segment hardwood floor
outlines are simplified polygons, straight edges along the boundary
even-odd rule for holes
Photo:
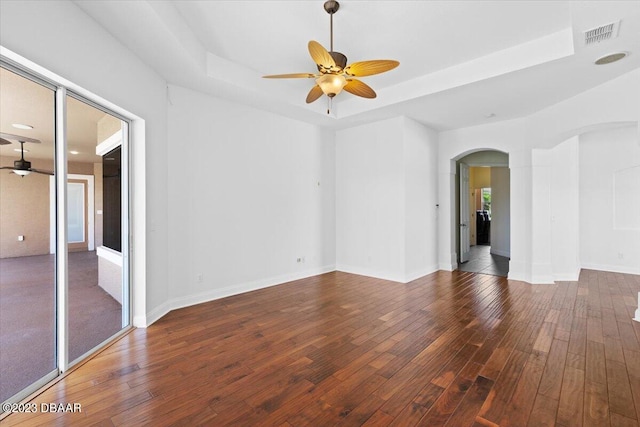
[[[34,403],[81,403],[82,413],[13,414],[2,421],[3,426],[20,425],[164,425],[389,426],[637,426],[640,418],[640,323],[632,321],[640,287],[640,276],[582,270],[580,282],[563,282],[553,285],[529,285],[500,277],[462,272],[438,272],[405,285],[343,273],[330,273],[171,312],[151,327],[133,331],[34,399]]]

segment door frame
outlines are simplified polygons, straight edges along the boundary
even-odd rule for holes
[[[470,247],[470,229],[469,224],[470,220],[469,209],[469,196],[470,190],[469,186],[470,178],[470,172],[469,167],[466,163],[460,162],[460,175],[459,184],[460,188],[459,192],[460,196],[459,209],[459,224],[460,230],[459,234],[460,246],[460,264],[469,261]]]
[[[67,95],[77,99],[122,120],[123,210],[123,279],[127,285],[127,291],[123,296],[123,320],[128,326],[91,350],[91,353],[124,335],[134,326],[144,327],[161,316],[149,318],[146,309],[147,247],[146,242],[147,204],[144,196],[146,187],[145,163],[146,141],[145,120],[86,89],[12,51],[0,45],[0,66],[54,91],[55,118],[54,192],[57,196],[53,203],[54,214],[52,224],[58,224],[53,234],[55,240],[56,233],[66,238],[57,239],[55,250],[55,279],[56,347],[57,369],[30,386],[11,397],[7,402],[17,402],[28,396],[51,380],[67,371],[72,366],[79,362],[84,356],[70,363],[68,359],[68,297],[68,255],[66,239],[67,145]],[[88,215],[92,225],[90,230],[95,230],[95,206],[92,206],[93,215]],[[91,244],[95,247],[95,233]],[[137,197],[132,197],[135,189]]]
[[[501,148],[485,147],[478,147],[460,153],[454,156],[449,159],[449,178],[447,190],[440,194],[449,195],[448,203],[449,209],[444,228],[449,234],[441,241],[445,244],[450,243],[449,252],[450,264],[446,264],[443,269],[449,269],[449,271],[457,270],[460,263],[460,231],[462,227],[460,227],[460,175],[459,164],[464,163],[471,167],[501,167],[509,169],[509,184],[510,188],[509,193],[510,197],[515,191],[512,185],[512,177],[511,173],[512,169],[510,160],[512,153]],[[483,152],[495,152],[507,155],[506,162],[501,160],[488,158],[462,159],[472,154]],[[509,235],[510,247],[513,240],[512,230],[513,226],[509,223],[508,231]],[[509,216],[511,216],[513,203],[509,203]],[[510,270],[512,258],[509,254],[510,264]],[[499,253],[496,255],[506,256]]]
[[[75,174],[67,174],[67,180],[78,180],[87,181],[87,225],[88,251],[95,251],[95,178],[93,175]],[[56,191],[55,178],[51,175],[49,180],[50,230],[50,254],[54,254],[56,247],[56,212],[55,199]]]

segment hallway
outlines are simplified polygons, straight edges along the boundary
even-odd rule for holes
[[[469,261],[462,264],[458,264],[458,270],[466,272],[494,275],[496,276],[507,277],[509,269],[509,258],[491,254],[490,251],[491,247],[487,245],[476,245],[470,247]]]

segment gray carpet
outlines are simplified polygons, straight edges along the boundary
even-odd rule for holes
[[[0,402],[5,400],[41,378],[56,368],[55,355],[55,328],[54,305],[55,296],[54,277],[54,255],[42,255],[26,257],[0,259]],[[121,330],[121,305],[98,285],[98,261],[95,251],[69,253],[69,360],[72,361]]]

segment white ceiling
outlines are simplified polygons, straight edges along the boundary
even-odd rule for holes
[[[300,72],[315,72],[315,67],[307,51],[307,41],[316,40],[329,48],[329,15],[323,10],[323,1],[150,1],[120,2],[93,0],[79,0],[75,3],[170,83],[218,96],[316,124],[338,128],[401,114],[411,117],[438,130],[450,129],[525,116],[632,70],[640,66],[640,1],[588,1],[343,1],[334,19],[334,49],[347,55],[350,62],[372,59],[397,59],[401,66],[385,74],[362,78],[379,93],[375,100],[361,99],[345,92],[335,98],[331,116],[326,116],[326,97],[308,106],[304,98],[314,82],[306,79],[288,80],[261,79],[261,75]],[[618,38],[584,47],[583,31],[621,20]],[[597,58],[616,51],[628,51],[630,56],[619,62],[604,66],[592,65]]]

